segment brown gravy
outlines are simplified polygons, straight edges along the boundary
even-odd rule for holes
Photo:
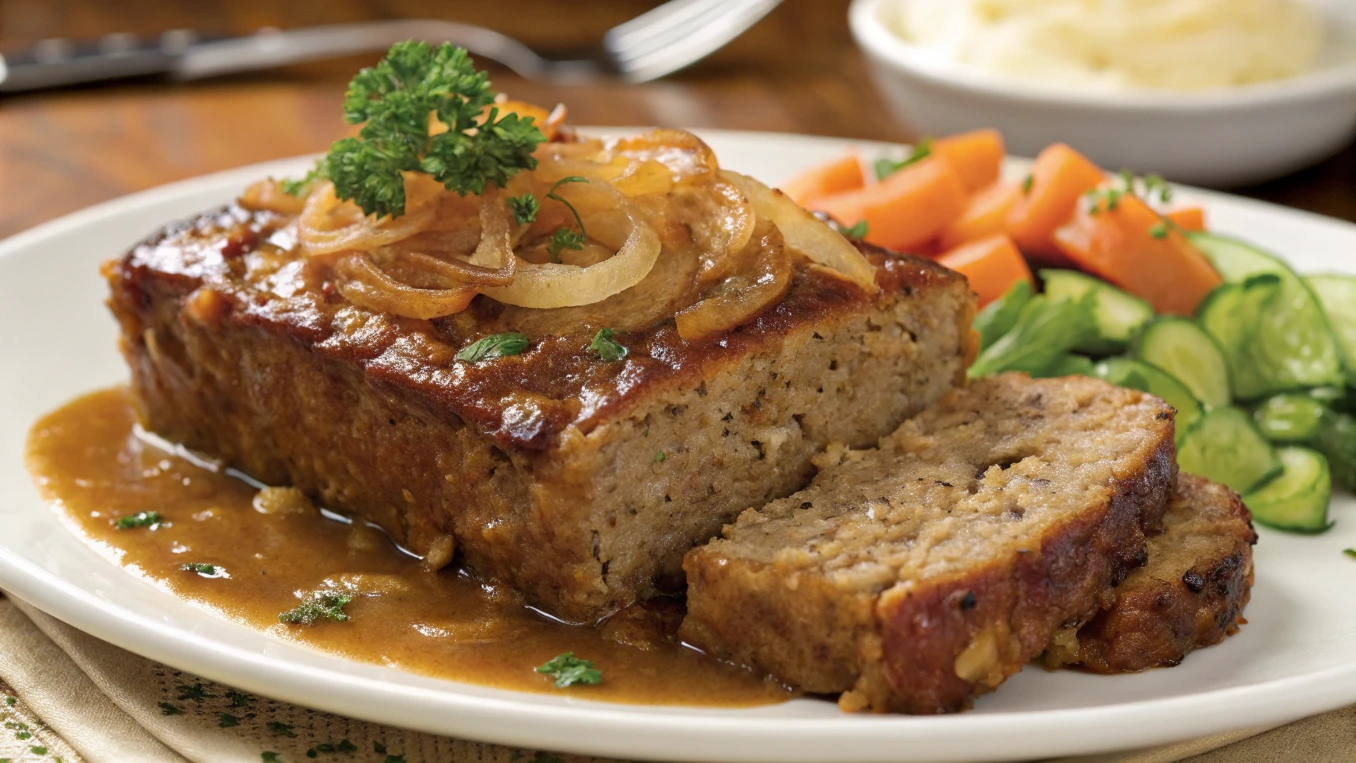
[[[679,611],[629,610],[594,628],[563,625],[525,608],[512,592],[478,581],[452,567],[432,573],[373,528],[327,518],[318,511],[264,514],[253,506],[257,491],[243,480],[201,466],[137,437],[125,389],[114,389],[83,396],[36,422],[28,440],[28,467],[44,493],[95,546],[132,571],[209,610],[284,639],[344,657],[435,677],[521,691],[567,694],[572,697],[630,703],[744,706],[774,703],[793,696],[785,687],[677,644],[670,634]],[[326,587],[347,587],[359,593],[346,608],[347,622],[322,621],[310,626],[279,623],[279,614],[297,606],[305,594]],[[533,668],[566,651],[594,662],[604,675],[601,684],[560,689]],[[159,511],[165,522],[153,528],[116,529],[117,518],[144,511]],[[225,575],[211,578],[181,568],[187,563],[215,564]]]

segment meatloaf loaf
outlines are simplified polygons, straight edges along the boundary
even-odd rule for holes
[[[799,262],[787,297],[749,323],[698,344],[686,344],[675,332],[672,309],[663,300],[695,265],[667,254],[644,281],[598,305],[558,311],[524,310],[478,298],[463,313],[432,321],[404,319],[356,308],[299,258],[289,216],[230,207],[169,227],[105,267],[138,413],[147,428],[272,484],[297,486],[327,507],[374,521],[411,549],[446,559],[452,546],[473,572],[511,582],[533,604],[572,622],[593,621],[681,577],[681,557],[745,508],[796,492],[813,476],[811,458],[834,440],[866,447],[957,385],[973,355],[973,297],[963,277],[923,259],[872,252],[879,290],[871,294],[821,268]],[[524,331],[532,342],[523,354],[480,363],[456,361],[457,352],[481,337],[510,330]],[[588,348],[598,328],[618,326],[618,313],[656,315],[615,335],[630,354],[610,363]]]
[[[963,709],[1040,654],[1060,627],[1084,622],[1111,601],[1112,587],[1145,560],[1145,533],[1156,531],[1175,478],[1174,410],[1155,397],[1084,377],[1042,380],[1007,374],[973,383],[908,421],[871,451],[833,447],[816,461],[821,469],[810,486],[794,495],[742,513],[719,539],[689,552],[684,564],[688,577],[688,613],[680,631],[686,640],[721,657],[758,668],[808,692],[840,694],[840,707],[933,714]]]
[[[1191,651],[1218,643],[1238,629],[1239,618],[1249,598],[1253,575],[1252,546],[1257,540],[1249,511],[1235,492],[1226,487],[1194,475],[1180,474],[1164,518],[1164,531],[1148,540],[1148,563],[1130,574],[1115,592],[1115,603],[1080,628],[1054,640],[1044,659],[1051,666],[1074,664],[1099,673],[1129,672],[1178,664]]]

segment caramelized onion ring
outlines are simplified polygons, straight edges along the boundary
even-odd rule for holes
[[[717,293],[679,312],[675,317],[677,331],[685,342],[694,342],[727,331],[750,320],[783,298],[791,286],[792,264],[784,249],[783,236],[774,224],[766,220],[761,220],[745,248],[737,254],[736,273],[717,286]]]
[[[750,177],[730,171],[721,171],[720,176],[740,188],[751,201],[760,220],[771,220],[781,231],[787,247],[836,272],[846,279],[873,293],[877,290],[874,267],[847,239],[797,204],[779,190],[775,190]]]
[[[536,264],[519,259],[517,263],[517,275],[508,286],[488,287],[479,290],[486,296],[509,305],[534,308],[553,308],[585,305],[599,302],[639,282],[649,273],[657,259],[661,248],[659,236],[644,218],[638,207],[609,184],[605,183],[571,184],[570,194],[598,194],[601,202],[609,204],[624,215],[630,229],[624,241],[614,256],[588,267],[550,263]]]
[[[326,182],[312,190],[300,215],[298,237],[307,255],[312,257],[346,251],[366,251],[401,241],[429,228],[438,210],[441,185],[427,176],[410,173],[405,178],[407,213],[397,218],[362,216],[356,205],[347,210],[336,197],[333,183]],[[358,219],[336,225],[335,214],[344,212]]]
[[[334,265],[340,277],[337,284],[342,295],[351,303],[362,308],[409,318],[429,319],[463,311],[475,296],[475,291],[468,289],[420,289],[397,281],[375,266],[365,253],[350,253],[339,258]]]

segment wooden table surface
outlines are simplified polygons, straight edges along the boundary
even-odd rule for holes
[[[351,74],[379,57],[372,55],[191,84],[153,82],[86,88],[0,99],[0,238],[97,202],[178,179],[250,163],[323,150],[346,129],[340,118],[341,95]],[[544,104],[566,102],[572,123],[604,125],[665,125],[797,132],[903,142],[913,137],[892,118],[875,92],[846,26],[846,0],[788,0],[752,31],[701,64],[659,82],[638,86],[611,84],[563,88],[530,83],[496,66],[488,65],[494,85],[518,98]],[[90,37],[117,31],[153,35],[174,27],[228,33],[380,18],[445,18],[489,26],[537,46],[566,48],[596,42],[604,30],[656,4],[645,0],[569,3],[552,0],[495,0],[491,2],[340,0],[282,3],[259,0],[5,0],[0,3],[0,52],[48,37]],[[1296,175],[1239,191],[1251,196],[1356,221],[1356,147]]]

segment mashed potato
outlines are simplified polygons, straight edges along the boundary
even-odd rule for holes
[[[1022,78],[1041,83],[1099,89],[1134,88],[1188,90],[1227,87],[1297,76],[1313,68],[1324,37],[1316,11],[1298,0],[892,0],[888,22],[901,37],[935,54],[997,74]]]

